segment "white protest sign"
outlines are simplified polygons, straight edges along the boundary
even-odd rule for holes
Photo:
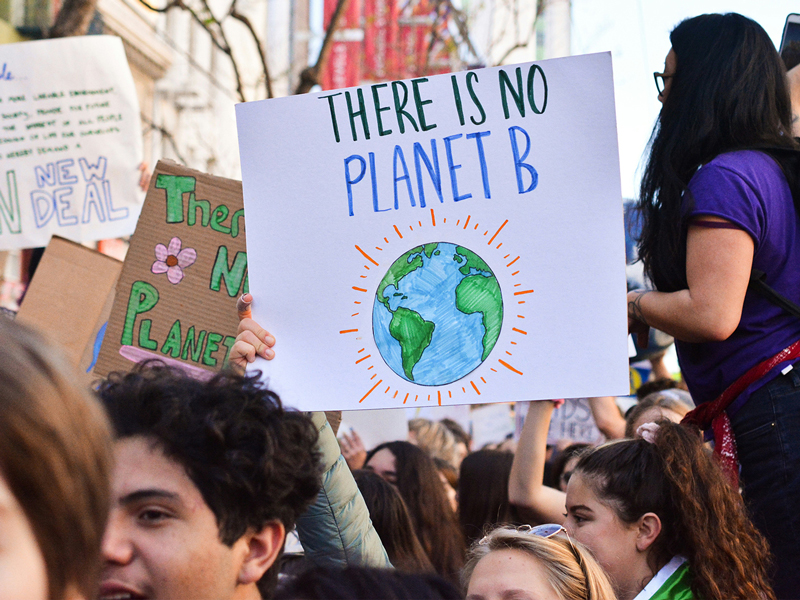
[[[563,439],[569,439],[576,443],[598,444],[604,441],[604,437],[597,427],[587,398],[568,398],[562,406],[554,410],[549,429],[547,443],[554,444]]]
[[[357,433],[368,451],[382,443],[399,440],[406,441],[408,437],[408,423],[405,409],[398,409],[367,410],[351,411],[343,411],[339,434],[345,433],[352,429]]]
[[[131,234],[135,227],[144,194],[138,191],[138,166],[142,158],[140,118],[137,98],[121,40],[111,36],[80,36],[74,37],[0,45],[0,250],[45,246],[53,233],[80,243]]]
[[[236,107],[248,234],[249,277],[255,318],[277,336],[276,359],[256,363],[287,403],[305,409],[344,409],[499,402],[519,400],[621,394],[628,392],[626,292],[623,222],[610,53],[606,53],[369,85],[357,88],[241,104]]]

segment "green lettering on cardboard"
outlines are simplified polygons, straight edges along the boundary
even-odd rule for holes
[[[244,209],[240,209],[234,212],[231,218],[231,237],[235,238],[239,235],[240,229],[240,219],[244,219]]]
[[[213,367],[217,365],[217,359],[212,358],[211,355],[219,349],[219,342],[223,340],[223,335],[213,332],[208,334],[205,350],[202,359],[203,364]]]
[[[159,294],[156,288],[147,282],[141,281],[137,281],[132,284],[121,339],[121,345],[133,345],[133,333],[136,316],[152,309],[157,303],[159,298]]]
[[[191,326],[188,331],[181,355],[181,359],[188,360],[190,355],[193,362],[199,362],[203,347],[203,343],[207,332],[204,329],[195,336],[195,327]]]
[[[196,200],[195,193],[193,192],[189,194],[187,222],[189,226],[194,226],[196,222],[196,214],[198,208],[201,212],[201,224],[203,227],[207,227],[209,223],[210,213],[210,202],[207,200]]]
[[[227,364],[229,359],[230,353],[235,342],[236,338],[232,336],[226,336],[223,340],[223,344],[227,349],[223,364]]]
[[[220,205],[215,208],[211,215],[211,228],[216,231],[227,234],[231,234],[231,228],[223,225],[222,222],[228,217],[229,211],[228,207],[225,205]]]
[[[179,320],[176,320],[170,330],[166,340],[161,348],[161,352],[166,355],[171,354],[172,358],[178,358],[181,353],[181,325]]]
[[[150,338],[150,331],[152,323],[151,319],[145,319],[140,322],[140,325],[138,343],[139,347],[151,350],[158,350],[158,343]]]
[[[228,258],[228,250],[226,246],[220,246],[215,261],[212,271],[210,283],[210,290],[219,292],[221,288],[221,283],[224,278],[227,293],[232,298],[239,295],[239,291],[246,276],[247,264],[247,257],[244,251],[237,252],[232,265],[229,265]]]
[[[196,181],[194,177],[159,174],[157,177],[155,187],[166,191],[166,223],[178,223],[183,222],[184,218],[183,209],[183,194],[195,191]]]

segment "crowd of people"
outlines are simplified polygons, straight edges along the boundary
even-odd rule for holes
[[[100,600],[171,599],[385,599],[699,600],[800,598],[800,445],[800,373],[792,368],[800,349],[800,272],[791,260],[800,255],[800,150],[794,137],[790,83],[800,79],[800,51],[780,57],[760,25],[734,13],[690,18],[674,28],[663,73],[655,74],[662,108],[652,136],[638,205],[645,222],[639,252],[654,289],[628,293],[629,328],[644,341],[651,326],[674,336],[684,382],[661,378],[642,387],[637,404],[624,416],[609,399],[591,400],[608,442],[548,448],[547,435],[556,400],[532,401],[516,447],[473,448],[470,434],[454,421],[411,420],[408,438],[366,448],[356,432],[338,432],[341,413],[298,413],[244,368],[258,356],[271,360],[280,349],[277,339],[250,317],[248,294],[239,301],[240,328],[227,368],[206,382],[152,360],[84,388],[56,350],[36,332],[0,318],[0,599]],[[295,536],[303,553],[284,551]]]

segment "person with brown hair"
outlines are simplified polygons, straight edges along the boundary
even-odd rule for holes
[[[73,384],[80,378],[41,337],[20,325],[0,318],[0,599],[87,600],[95,597],[100,567],[100,550],[110,502],[111,442],[110,429],[102,408],[89,392]]]
[[[508,485],[513,456],[510,452],[494,450],[480,450],[467,456],[461,464],[458,489],[459,507],[458,515],[462,530],[469,543],[484,536],[487,528],[491,528],[500,523],[508,523],[518,521],[515,512],[508,500]]]
[[[499,527],[472,545],[462,575],[462,582],[468,600],[504,600],[509,597],[535,598],[541,600],[616,600],[613,588],[602,568],[583,545],[559,534],[565,531],[563,527],[556,525],[544,525],[537,527]]]
[[[677,423],[692,409],[691,396],[685,391],[678,389],[667,389],[651,393],[643,398],[626,413],[625,438],[635,438],[636,431],[642,424],[667,419]]]
[[[454,582],[458,582],[458,573],[463,565],[465,543],[455,515],[448,501],[433,460],[420,448],[408,442],[396,441],[382,444],[371,450],[367,457],[366,468],[372,470],[397,487],[407,506],[418,537],[428,557],[440,575]]]
[[[641,426],[638,439],[617,440],[587,451],[579,460],[567,487],[565,526],[571,537],[585,544],[607,572],[620,600],[669,598],[715,600],[774,599],[768,576],[770,557],[767,543],[748,517],[741,496],[730,485],[720,467],[704,447],[699,431],[664,420]],[[553,408],[551,401],[532,402],[523,430],[511,477],[510,494],[511,501],[528,509],[534,516],[558,518],[563,511],[565,497],[561,492],[540,485],[546,434]]]
[[[409,573],[433,573],[434,569],[415,533],[413,524],[404,500],[395,487],[373,471],[365,469],[353,471],[353,476],[368,508],[370,518],[385,548],[391,563],[395,568]]]

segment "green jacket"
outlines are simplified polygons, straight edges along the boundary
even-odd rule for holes
[[[392,567],[383,545],[370,519],[368,509],[353,477],[341,453],[340,448],[332,429],[328,423],[324,412],[315,412],[310,415],[319,432],[319,449],[322,453],[324,469],[323,486],[314,504],[297,521],[297,532],[306,557],[316,565],[343,568],[347,566],[360,566],[386,568]]]

